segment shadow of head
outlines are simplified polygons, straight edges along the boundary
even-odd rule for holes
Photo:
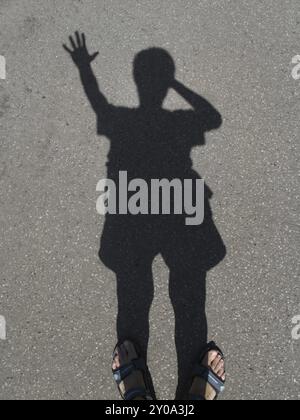
[[[175,70],[176,70],[174,61],[170,54],[165,50],[160,48],[149,48],[151,49],[144,50],[137,54],[134,61],[134,79],[137,86],[141,106],[148,108],[159,108],[161,107],[171,85],[175,77]]]

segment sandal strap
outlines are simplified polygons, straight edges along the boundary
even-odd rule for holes
[[[146,370],[146,366],[144,360],[141,358],[139,358],[132,361],[132,362],[121,367],[120,368],[113,371],[113,375],[116,382],[119,385],[129,376],[134,372],[138,370],[145,374]]]
[[[134,367],[132,364],[128,364],[121,367],[120,368],[113,371],[113,375],[114,379],[119,386],[128,376],[130,376],[134,371]]]
[[[152,398],[146,390],[145,388],[133,388],[125,393],[124,396],[124,400],[129,401],[134,399],[138,397],[140,397],[146,400],[152,400]]]
[[[193,394],[189,394],[189,400],[194,401],[205,401],[205,398],[202,396]]]
[[[225,384],[211,369],[204,367],[206,366],[197,365],[194,374],[195,377],[199,377],[205,380],[208,384],[212,386],[216,393],[218,394],[222,393],[225,389]]]
[[[208,343],[206,347],[202,350],[202,354],[200,355],[199,360],[202,362],[205,356],[211,351],[215,351],[219,354],[220,354],[223,359],[225,359],[224,355],[220,348],[218,347],[214,341],[210,341],[212,342]]]

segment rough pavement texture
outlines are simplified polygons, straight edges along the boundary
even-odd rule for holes
[[[243,1],[115,0],[43,0],[0,0],[0,53],[7,59],[7,80],[0,80],[0,209],[0,313],[7,321],[7,341],[0,341],[0,399],[117,399],[118,395],[110,373],[111,353],[116,341],[115,324],[117,305],[114,275],[101,264],[97,255],[103,220],[95,211],[97,181],[105,176],[108,141],[96,136],[95,118],[82,91],[77,72],[61,45],[76,29],[85,30],[91,50],[101,52],[94,65],[102,89],[113,103],[130,106],[138,104],[132,76],[132,60],[137,52],[152,45],[166,48],[176,61],[178,79],[209,100],[222,114],[224,121],[222,128],[207,135],[207,146],[193,149],[194,168],[204,176],[214,193],[213,206],[216,222],[228,249],[227,259],[209,273],[207,304],[210,337],[220,343],[227,355],[228,384],[223,399],[298,399],[300,395],[300,341],[292,340],[292,317],[300,314],[299,265],[299,128],[300,83],[291,77],[292,57],[300,53],[299,36],[300,8],[298,0]],[[174,340],[174,318],[168,294],[168,270],[159,256],[153,266],[156,292],[151,314],[151,335],[149,361],[159,399],[173,399],[176,387],[176,364]],[[172,92],[165,106],[174,109],[187,106]]]

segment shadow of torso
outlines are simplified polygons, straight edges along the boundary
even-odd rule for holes
[[[196,145],[204,143],[204,139],[193,112],[183,111],[171,112],[163,109],[158,112],[150,113],[138,109],[116,108],[112,112],[114,123],[105,128],[100,119],[98,129],[99,134],[104,134],[111,139],[111,149],[109,154],[108,175],[114,177],[115,171],[126,170],[131,178],[153,179],[172,178],[182,178],[192,166],[190,155],[191,148]]]
[[[194,111],[185,111],[181,110],[172,112],[164,109],[147,113],[141,108],[133,109],[109,106],[105,114],[101,114],[98,119],[98,134],[106,136],[112,142],[108,157],[107,170],[108,178],[119,184],[119,171],[127,171],[128,182],[134,179],[143,179],[150,185],[152,179],[179,179],[183,181],[187,179],[200,179],[200,175],[195,172],[192,166],[191,151],[193,147],[205,144],[205,124]],[[130,270],[137,264],[152,261],[157,254],[162,254],[170,269],[177,269],[178,265],[185,266],[187,270],[207,271],[216,265],[224,258],[225,248],[212,219],[212,213],[209,201],[213,194],[206,185],[205,192],[205,219],[203,224],[199,226],[185,226],[186,214],[180,215],[107,215],[101,242],[100,256],[105,265],[117,273]]]

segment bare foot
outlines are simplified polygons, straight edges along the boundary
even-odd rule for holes
[[[129,364],[134,360],[138,359],[138,355],[134,346],[131,342],[125,341],[123,344],[116,348],[113,361],[112,367],[113,371],[118,370],[119,368]],[[128,392],[134,389],[139,388],[145,389],[146,393],[146,387],[143,374],[140,370],[136,370],[123,380],[119,386],[122,395],[124,395]],[[144,400],[147,398],[138,397],[133,400]]]
[[[221,355],[217,351],[213,350],[206,354],[201,364],[206,368],[210,368],[215,375],[222,381],[225,382],[226,378],[225,371],[225,362]],[[206,400],[213,400],[216,398],[217,394],[214,388],[209,384],[204,379],[199,377],[195,377],[190,391],[190,395],[195,395],[202,396]]]

